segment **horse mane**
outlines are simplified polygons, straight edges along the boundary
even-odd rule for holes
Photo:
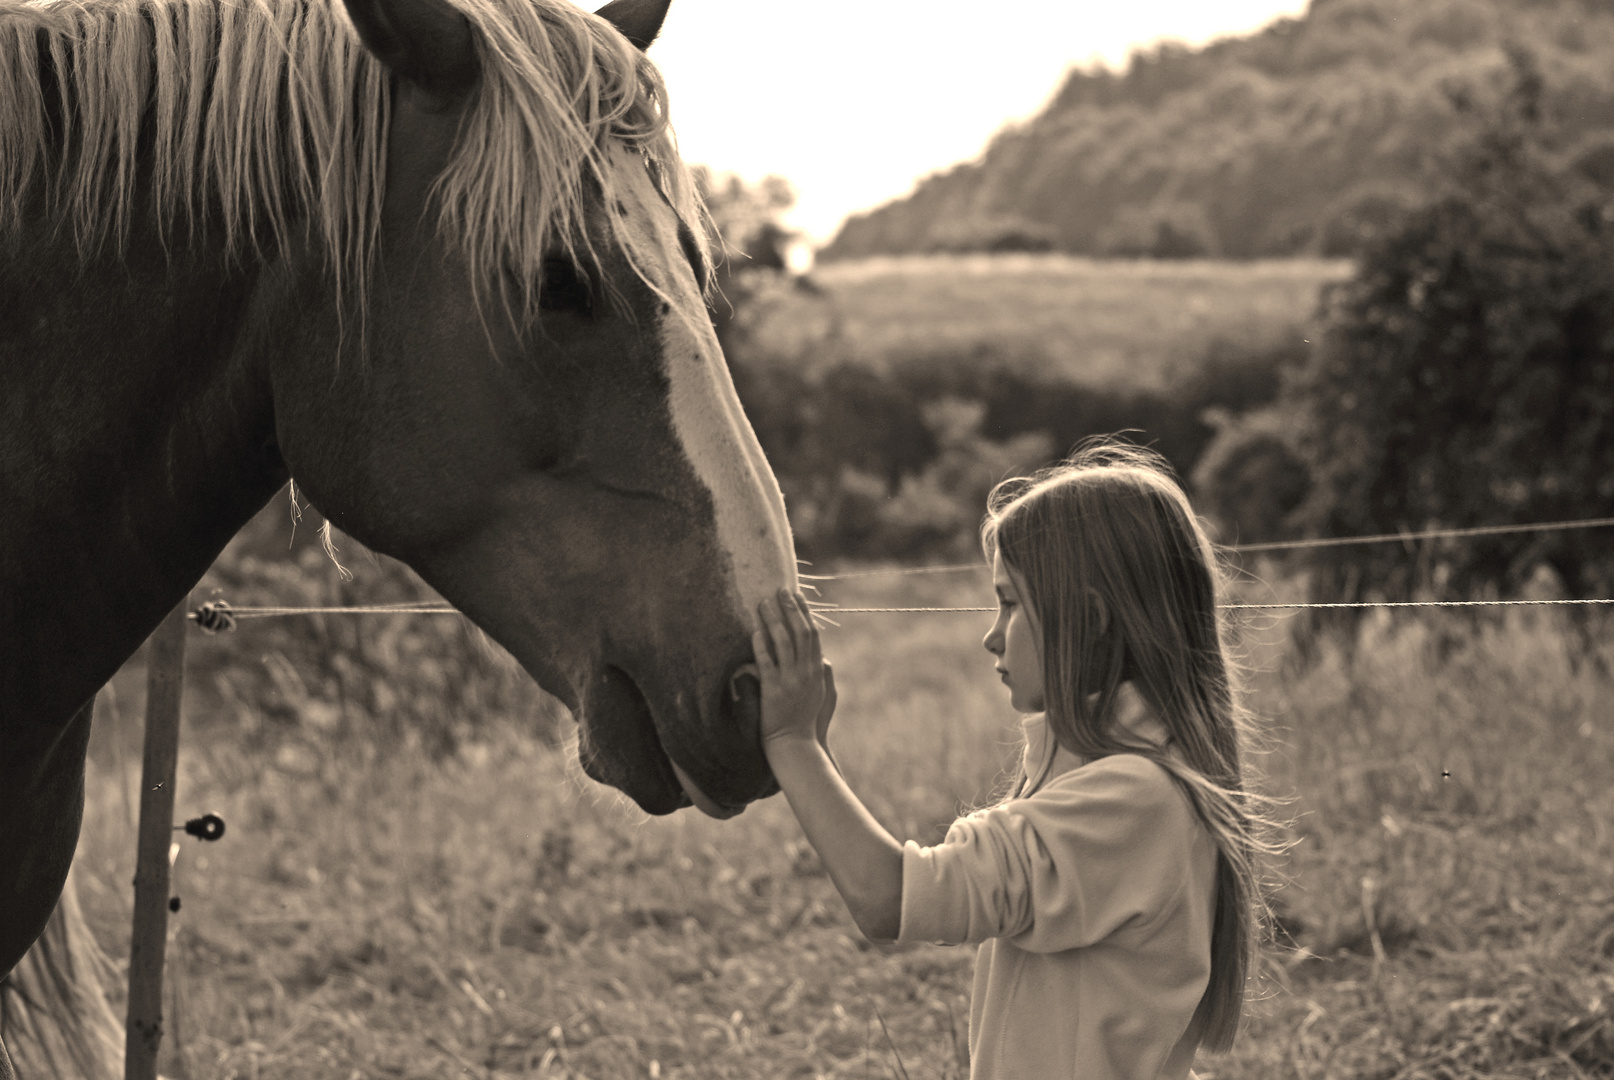
[[[195,237],[199,215],[220,214],[225,248],[231,255],[255,254],[303,229],[322,249],[335,276],[363,293],[375,247],[383,202],[391,91],[388,70],[366,51],[339,0],[0,0],[0,235],[20,228],[38,174],[52,218],[72,229],[80,260],[92,259],[110,237],[121,251],[126,244],[140,175],[149,177],[154,217],[166,239],[181,215]],[[706,220],[668,125],[665,88],[655,67],[607,23],[562,0],[449,0],[471,25],[482,73],[450,159],[433,186],[444,238],[459,245],[482,293],[491,289],[525,319],[534,314],[545,251],[591,256],[583,216],[589,191],[612,199],[611,139],[634,146],[679,216],[699,235]],[[625,247],[632,240],[605,214]]]

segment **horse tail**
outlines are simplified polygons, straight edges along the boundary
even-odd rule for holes
[[[77,1080],[116,1080],[123,1076],[124,1026],[110,1006],[103,987],[116,983],[116,968],[96,942],[85,921],[76,894],[74,876],[71,870],[60,898],[40,938],[4,980],[0,980],[0,1045],[9,1050],[18,1080],[57,1078]]]

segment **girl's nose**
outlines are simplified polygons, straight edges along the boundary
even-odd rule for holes
[[[995,656],[1002,655],[1002,643],[1001,636],[995,627],[993,630],[989,631],[983,639],[982,644],[987,651]]]

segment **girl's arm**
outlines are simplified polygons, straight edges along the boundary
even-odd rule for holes
[[[902,849],[846,785],[821,740],[820,726],[827,727],[826,708],[833,709],[833,691],[805,599],[782,591],[778,599],[758,605],[763,629],[754,633],[753,642],[762,688],[762,739],[766,757],[796,816],[861,931],[872,941],[892,941],[900,930],[902,887]]]

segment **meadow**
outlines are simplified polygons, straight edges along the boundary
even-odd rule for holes
[[[963,356],[983,350],[994,357],[1036,363],[1045,375],[1098,387],[1158,392],[1216,342],[1250,351],[1269,348],[1312,318],[1320,286],[1348,276],[1349,260],[1293,259],[1240,262],[1209,260],[1098,260],[1058,254],[881,257],[823,264],[810,273],[816,292],[797,289],[773,294],[755,315],[751,336],[762,351],[810,368],[848,355],[877,371],[909,358],[940,354]]]
[[[350,687],[344,704],[288,695],[272,741],[246,734],[232,676],[286,664],[287,641],[439,635],[456,616],[246,622],[235,634],[193,639],[177,813],[220,812],[230,828],[216,845],[186,840],[176,868],[164,1074],[196,1080],[406,1077],[963,1078],[969,950],[868,945],[858,934],[779,796],[721,823],[688,811],[654,820],[579,775],[566,718],[542,707],[492,717],[445,749],[391,730]],[[1271,873],[1279,930],[1245,1036],[1231,1056],[1200,1056],[1203,1080],[1614,1077],[1614,733],[1608,636],[1589,654],[1555,613],[1470,618],[1392,613],[1362,626],[1352,649],[1325,643],[1310,666],[1293,664],[1286,618],[1245,612],[1237,624],[1250,704],[1269,745],[1258,761],[1296,847]],[[987,802],[1008,778],[1017,725],[980,649],[983,614],[844,615],[824,631],[842,699],[830,740],[852,784],[899,838],[935,843],[958,810]],[[126,955],[142,681],[138,655],[99,701],[79,889],[98,937],[115,958]],[[823,599],[845,607],[990,604],[985,574],[855,576],[822,583]],[[1253,602],[1284,592],[1280,567],[1257,565],[1236,591]],[[386,562],[348,557],[359,580],[395,575]],[[337,589],[334,568],[309,558],[300,571]],[[482,644],[491,671],[509,662]]]

